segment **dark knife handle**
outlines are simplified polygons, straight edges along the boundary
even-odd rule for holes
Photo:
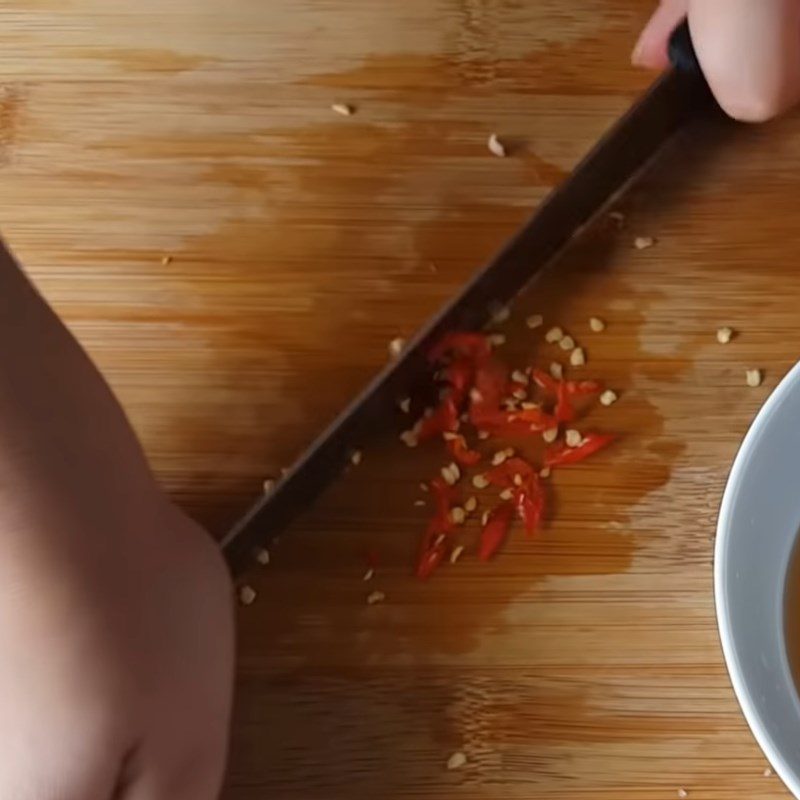
[[[668,44],[668,52],[669,60],[675,68],[682,72],[702,76],[702,71],[693,44],[687,18],[672,32]]]

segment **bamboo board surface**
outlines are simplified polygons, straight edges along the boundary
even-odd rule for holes
[[[102,367],[133,420],[159,475],[175,498],[219,535],[258,493],[262,480],[288,464],[385,361],[390,339],[412,333],[495,250],[651,79],[628,66],[628,53],[651,4],[632,0],[444,0],[380,3],[373,0],[171,0],[8,0],[0,12],[0,217],[4,234],[42,289]],[[409,577],[414,550],[429,511],[414,505],[418,483],[444,463],[437,448],[408,452],[389,433],[279,542],[269,567],[249,576],[259,599],[240,614],[238,698],[227,800],[379,797],[475,800],[494,798],[656,800],[686,788],[692,798],[786,797],[739,715],[718,647],[711,590],[712,531],[727,469],[752,416],[799,352],[796,201],[800,188],[800,119],[796,115],[762,128],[701,127],[676,144],[623,202],[624,229],[600,221],[517,304],[507,329],[509,360],[548,362],[557,355],[521,324],[533,310],[566,327],[588,348],[587,376],[604,378],[621,393],[621,402],[592,416],[593,423],[621,434],[620,444],[584,467],[554,476],[554,508],[542,536],[528,542],[517,532],[500,558],[487,567],[470,554],[425,585]],[[495,159],[485,147],[494,130],[512,145],[509,159]],[[373,583],[361,582],[366,549],[381,554]],[[748,390],[743,375],[749,366],[765,369],[765,386]],[[730,346],[717,345],[713,332],[724,323],[740,332]],[[444,765],[452,752],[465,751],[469,764],[451,773]],[[386,592],[386,603],[367,607],[364,597],[373,587]],[[587,332],[591,314],[608,320],[605,334]],[[631,247],[638,234],[658,239],[649,251]],[[334,101],[356,106],[352,118],[332,113]]]

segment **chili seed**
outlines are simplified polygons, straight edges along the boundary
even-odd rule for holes
[[[452,754],[447,761],[447,770],[456,770],[464,767],[467,763],[467,758],[465,754],[459,751]]]
[[[474,403],[479,404],[483,402],[483,396],[479,390],[473,387],[469,392],[470,400]]]
[[[407,447],[412,448],[418,446],[418,440],[416,432],[413,430],[406,430],[400,434],[400,439]]]
[[[511,380],[517,383],[524,384],[528,384],[529,378],[527,374],[523,371],[517,369],[512,372],[511,376]]]
[[[366,601],[367,605],[373,605],[385,601],[386,597],[384,592],[376,590],[372,592],[367,596]]]
[[[484,474],[479,473],[472,477],[472,482],[473,486],[478,489],[483,489],[489,487],[489,482]]]
[[[497,451],[493,456],[491,462],[493,466],[499,466],[507,460],[508,456],[505,451]]]
[[[555,343],[559,342],[564,338],[564,334],[563,330],[559,327],[554,327],[549,329],[545,335],[545,340],[549,343]]]
[[[567,446],[571,448],[577,447],[583,442],[583,438],[582,434],[578,431],[574,429],[568,429],[565,433],[565,441]]]
[[[450,556],[450,560],[451,564],[455,564],[461,556],[464,550],[464,545],[457,545],[453,550]]]
[[[754,388],[760,386],[762,382],[763,378],[762,373],[760,369],[750,369],[746,371],[746,382],[748,386]]]
[[[421,499],[417,499],[414,503],[414,506],[418,507],[422,507],[426,505],[425,501]]]
[[[571,352],[570,357],[570,364],[576,367],[585,365],[586,361],[585,350],[584,352],[583,348],[578,347]]]
[[[529,410],[538,409],[541,407],[539,403],[529,401],[521,403],[521,408],[524,410]]]
[[[268,478],[263,481],[263,490],[265,494],[271,493],[275,486],[276,482],[273,478]]]
[[[551,376],[556,379],[559,380],[563,379],[563,366],[558,362],[552,362],[549,369]]]
[[[470,513],[474,512],[477,508],[477,497],[471,496],[465,501],[464,506],[466,512]]]
[[[486,526],[488,522],[490,514],[490,512],[488,509],[483,512],[481,519],[481,522],[482,526]]]
[[[429,490],[428,484],[424,482],[420,482],[419,485],[420,490],[424,492],[428,492]]]
[[[677,790],[677,796],[682,799],[680,800],[684,800],[689,797],[689,792],[684,788],[682,787]]]
[[[495,302],[490,305],[489,311],[493,324],[501,324],[509,319],[511,312],[507,306],[498,302]]]
[[[477,435],[480,440],[485,440],[489,438],[491,434],[487,431],[479,430]]]
[[[606,407],[611,405],[617,401],[618,396],[612,389],[607,389],[601,394],[599,399],[601,404]]]
[[[358,450],[352,452],[350,459],[351,463],[355,466],[359,465],[362,461],[363,455],[362,451]]]
[[[172,261],[173,260],[171,255],[164,255],[161,260],[161,264],[164,266],[168,266]]]
[[[589,326],[592,331],[598,333],[604,331],[606,327],[606,323],[600,318],[596,317],[591,317],[589,321]]]
[[[374,568],[370,567],[367,569],[362,577],[362,581],[368,582],[373,579],[374,573]]]
[[[404,398],[399,401],[398,405],[401,411],[406,414],[410,412],[411,402],[411,398]]]
[[[510,500],[513,496],[513,491],[509,488],[503,490],[500,494],[500,498],[504,500]]]
[[[514,399],[521,400],[525,400],[528,395],[526,390],[519,388],[513,391],[512,395]]]
[[[655,243],[655,239],[652,237],[640,237],[642,236],[634,238],[634,246],[637,250],[641,250],[646,249],[652,247]]]
[[[500,346],[506,343],[506,339],[505,335],[496,333],[488,336],[487,339],[489,343],[493,346]]]
[[[771,767],[767,766],[763,771],[762,775],[765,777],[771,777],[773,774]]]
[[[256,592],[250,585],[243,585],[239,590],[239,599],[242,605],[248,606],[253,604],[257,596]]]
[[[450,510],[450,516],[453,523],[457,525],[461,525],[465,522],[466,518],[466,512],[462,507],[456,506]]]
[[[543,316],[539,314],[535,314],[527,317],[526,322],[526,326],[530,329],[534,329],[538,328],[542,326],[544,321]]]
[[[569,335],[565,335],[559,342],[559,346],[566,351],[572,350],[575,346],[575,342],[573,338]]]
[[[336,113],[343,116],[352,116],[355,112],[355,108],[349,104],[339,103],[333,103],[331,109]]]
[[[543,467],[540,471],[539,473],[540,477],[544,478],[548,478],[550,476],[551,472],[551,468],[549,467]]]
[[[542,437],[545,442],[549,444],[555,442],[558,436],[558,428],[557,427],[545,430],[542,434]]]
[[[487,144],[489,151],[494,155],[498,157],[504,157],[508,154],[506,148],[498,138],[496,133],[492,133],[488,139]]]
[[[522,485],[523,481],[521,474],[515,474],[513,477],[513,481],[515,485],[519,487],[520,486]]]
[[[458,482],[460,478],[460,469],[456,463],[452,463],[441,469],[441,474],[446,483],[451,486]]]
[[[733,337],[734,333],[733,329],[729,327],[720,327],[716,332],[716,337],[718,342],[722,344],[726,344],[730,342]]]
[[[391,340],[388,347],[389,348],[389,352],[392,358],[398,358],[401,354],[405,347],[406,343],[405,339],[398,337]]]
[[[270,563],[270,555],[269,551],[265,548],[259,548],[256,552],[256,559],[259,564],[265,566]]]

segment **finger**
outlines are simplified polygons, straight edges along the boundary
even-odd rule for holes
[[[120,785],[111,800],[218,800],[222,787],[225,763],[225,750],[219,746],[219,742],[209,742],[207,746],[195,750],[176,762],[160,764],[152,763],[144,765],[143,769],[130,781]]]
[[[632,53],[631,60],[634,65],[655,69],[664,69],[669,63],[667,52],[668,41],[672,32],[687,14],[689,0],[662,0],[641,33]]]
[[[795,103],[800,97],[800,4],[795,0],[691,0],[688,13],[690,30],[699,62],[717,101],[730,116],[745,121],[762,121],[777,115]]]

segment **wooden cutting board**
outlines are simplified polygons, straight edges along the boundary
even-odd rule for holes
[[[5,236],[114,385],[168,490],[218,535],[384,362],[390,339],[409,334],[493,252],[651,79],[628,66],[628,54],[651,3],[632,0],[407,0],[401,4],[366,0],[170,0],[8,0],[0,13],[0,218]],[[596,460],[552,479],[554,504],[543,535],[529,542],[517,532],[495,563],[479,564],[473,555],[474,523],[466,525],[464,559],[425,585],[409,576],[413,552],[430,510],[415,505],[419,484],[443,463],[438,447],[408,452],[393,437],[364,444],[364,459],[279,542],[269,566],[248,576],[258,601],[241,612],[237,709],[227,800],[389,798],[657,800],[687,790],[691,799],[785,798],[738,712],[718,647],[710,586],[714,522],[726,472],[746,425],[800,350],[797,198],[800,193],[800,117],[762,127],[696,129],[666,155],[643,184],[622,202],[623,228],[601,221],[519,302],[506,328],[508,360],[548,362],[559,355],[523,326],[524,315],[537,310],[568,329],[588,350],[585,376],[602,377],[620,392],[620,403],[593,416],[591,424],[621,433],[620,444]],[[508,159],[493,158],[485,141],[494,130],[511,146]],[[364,553],[380,554],[376,578],[363,584]],[[737,329],[735,341],[720,346],[713,335],[723,323]],[[746,368],[764,369],[764,387],[745,386]],[[469,760],[458,772],[444,766],[456,750]],[[603,335],[588,332],[592,314],[609,322]],[[655,236],[654,248],[635,250],[635,236]],[[366,594],[385,591],[386,603],[367,607]],[[354,105],[350,118],[332,112],[335,101]]]

